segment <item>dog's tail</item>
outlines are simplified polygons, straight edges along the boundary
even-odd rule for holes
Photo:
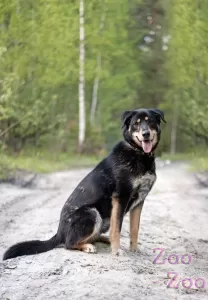
[[[44,241],[36,240],[23,242],[16,244],[12,246],[5,252],[3,256],[3,260],[7,260],[8,259],[18,257],[16,256],[31,255],[41,253],[51,250],[61,243],[60,242],[56,234],[51,239]]]

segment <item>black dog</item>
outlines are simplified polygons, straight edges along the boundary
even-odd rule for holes
[[[48,251],[63,243],[65,244],[66,249],[78,249],[87,252],[96,252],[96,247],[90,243],[98,241],[109,242],[107,238],[100,235],[110,230],[110,241],[113,254],[118,254],[120,246],[120,234],[124,215],[130,211],[130,249],[134,251],[137,249],[140,217],[144,201],[147,195],[151,189],[156,179],[155,168],[155,162],[153,152],[157,147],[160,137],[160,128],[161,118],[165,123],[164,113],[157,109],[138,109],[131,111],[127,111],[123,113],[122,117],[124,141],[119,142],[114,148],[108,157],[101,161],[79,184],[70,196],[62,209],[58,231],[52,238],[46,241],[41,241],[35,240],[17,244],[9,248],[5,253],[3,258],[4,260],[23,255],[29,255]]]

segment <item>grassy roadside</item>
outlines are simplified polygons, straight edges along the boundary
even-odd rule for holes
[[[102,157],[96,156],[91,156],[81,155],[69,153],[59,153],[59,154],[51,152],[45,151],[37,152],[31,151],[26,153],[17,155],[0,152],[0,180],[4,180],[8,178],[13,173],[17,170],[21,170],[28,171],[36,173],[48,173],[56,171],[60,171],[69,169],[85,167],[92,167],[100,161]]]
[[[21,170],[28,171],[36,173],[48,173],[56,171],[86,167],[91,167],[97,164],[103,157],[101,156],[93,156],[81,155],[70,153],[53,153],[53,151],[37,151],[31,150],[24,153],[16,155],[0,152],[0,180],[4,180],[11,176],[16,170]],[[208,171],[208,152],[204,152],[201,153],[177,154],[173,156],[169,154],[164,154],[160,157],[162,160],[181,161],[189,161],[191,165],[190,171]]]
[[[179,153],[175,155],[165,154],[164,153],[161,157],[162,160],[181,161],[189,161],[190,163],[190,170],[193,171],[208,171],[208,152],[206,151],[205,151],[201,153],[194,152],[190,153]]]

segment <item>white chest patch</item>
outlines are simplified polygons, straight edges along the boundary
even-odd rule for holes
[[[137,189],[139,186],[144,185],[150,185],[154,184],[154,183],[156,180],[156,175],[154,174],[146,173],[145,175],[135,178],[132,179],[132,183],[133,189]]]
[[[146,174],[140,177],[134,178],[132,180],[132,184],[133,188],[135,191],[136,193],[138,190],[138,195],[137,199],[135,199],[130,208],[131,211],[134,207],[136,207],[139,203],[143,202],[150,191],[156,180],[156,175],[154,174],[146,173]]]

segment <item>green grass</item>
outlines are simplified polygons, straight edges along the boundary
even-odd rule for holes
[[[195,171],[208,171],[208,157],[201,157],[199,158],[200,157],[196,158],[192,161],[192,170]]]
[[[183,153],[179,153],[175,155],[165,154],[162,155],[161,158],[163,160],[179,161],[185,161],[190,162],[190,170],[193,171],[208,171],[208,151],[206,150],[201,152]]]
[[[15,155],[13,154],[0,153],[0,180],[5,179],[9,177],[16,170],[22,170],[29,171],[37,173],[47,173],[64,170],[77,168],[88,167],[92,167],[100,161],[102,157],[100,156],[93,156],[81,155],[69,153],[59,153],[59,154],[48,151],[27,151],[27,153]]]
[[[30,171],[36,173],[48,173],[56,171],[86,167],[92,167],[98,163],[103,157],[101,156],[97,156],[81,155],[70,153],[58,153],[51,151],[42,150],[38,151],[28,149],[28,150],[21,154],[9,154],[4,152],[0,152],[0,180],[6,179],[11,176],[11,174],[15,172],[15,170],[21,170]],[[200,153],[179,153],[175,155],[163,154],[161,158],[162,160],[181,161],[185,161],[190,162],[190,171],[208,171],[208,152],[206,151]]]

